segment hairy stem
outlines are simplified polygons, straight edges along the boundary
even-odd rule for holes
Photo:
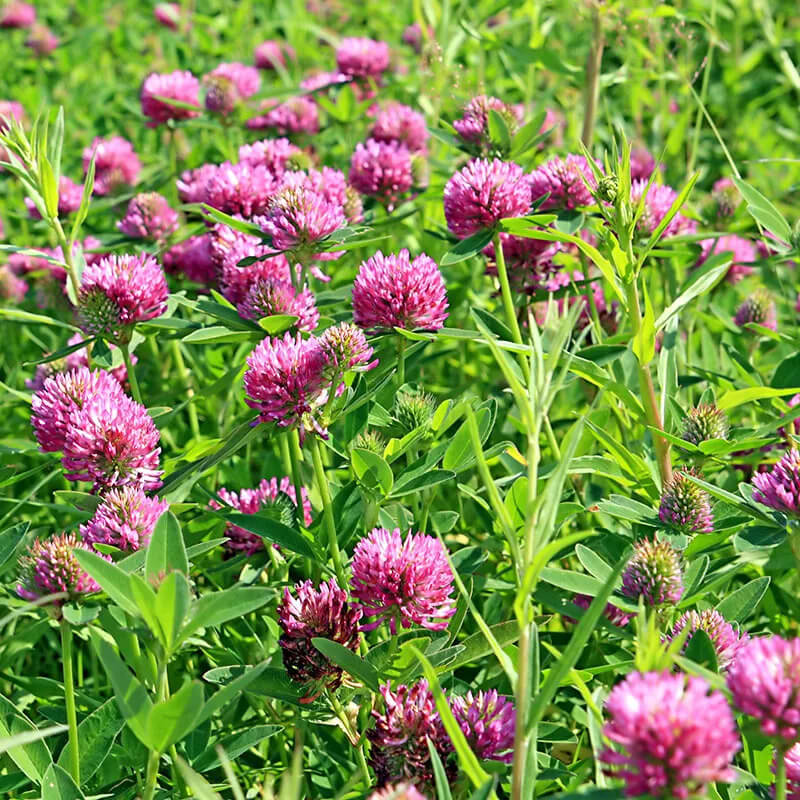
[[[299,525],[303,526],[305,522],[302,499],[302,489],[303,485],[300,468],[300,462],[302,458],[299,441],[299,435],[297,429],[292,429],[287,435],[288,439],[291,468],[292,480],[295,490],[296,510],[296,514]]]
[[[329,555],[333,562],[334,568],[340,587],[346,587],[347,584],[341,558],[333,515],[332,503],[317,436],[312,436],[311,447],[316,480],[323,506],[323,519],[328,539]]]
[[[407,342],[404,336],[399,335],[398,344],[398,365],[397,370],[398,386],[402,386],[405,382],[405,354]]]
[[[69,772],[76,785],[80,786],[80,762],[73,670],[73,635],[71,625],[63,618],[60,623],[61,633],[64,691],[65,695],[65,705],[68,727],[69,751]]]
[[[775,776],[775,800],[786,800],[787,794],[787,787],[786,750],[781,748],[778,753]]]
[[[128,343],[125,342],[118,345],[122,354],[124,364],[126,368],[131,391],[132,398],[138,403],[143,404],[140,388],[132,362]]]
[[[638,362],[638,370],[641,399],[644,406],[646,419],[650,426],[663,432],[663,425],[660,415],[658,402],[649,363]],[[672,479],[672,471],[669,442],[663,437],[654,432],[653,438],[660,475],[663,486]],[[634,279],[626,288],[628,306],[634,337],[638,335],[642,327],[642,321],[639,302],[638,279]]]
[[[584,118],[581,139],[587,148],[591,147],[594,131],[597,104],[598,100],[602,57],[604,48],[604,34],[602,26],[602,22],[598,8],[595,6],[593,10],[593,39],[587,59],[586,70],[584,110]]]

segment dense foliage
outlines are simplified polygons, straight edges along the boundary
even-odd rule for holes
[[[0,795],[11,798],[350,798],[428,800],[555,797],[800,798],[800,652],[797,568],[800,564],[800,277],[796,272],[800,37],[793,3],[689,0],[676,6],[628,2],[303,2],[25,2],[0,5],[0,390]]]

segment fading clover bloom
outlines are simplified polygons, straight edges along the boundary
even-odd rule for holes
[[[694,610],[684,613],[675,623],[669,638],[673,640],[686,628],[690,630],[684,646],[684,651],[693,636],[698,630],[704,631],[708,636],[715,650],[719,669],[724,671],[728,669],[734,661],[739,651],[749,640],[749,635],[745,632],[740,634],[716,609],[708,609],[699,613]]]
[[[513,748],[516,720],[516,714],[513,702],[501,695],[495,690],[481,691],[474,695],[470,690],[463,696],[457,696],[450,698],[451,709],[471,749],[480,760],[495,760],[510,764],[513,759]]]
[[[306,581],[295,586],[293,591],[286,587],[278,610],[279,623],[283,632],[279,641],[285,666],[291,679],[305,685],[309,693],[301,702],[310,702],[325,689],[333,690],[339,687],[342,681],[342,670],[313,646],[311,639],[318,637],[329,639],[354,652],[358,649],[360,609],[348,601],[346,592],[332,579],[315,590],[311,581]]]
[[[752,479],[754,488],[753,496],[755,500],[769,507],[796,517],[800,517],[800,452],[793,447],[785,453],[769,472],[755,474]]]

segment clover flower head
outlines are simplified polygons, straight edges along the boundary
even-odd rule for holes
[[[155,127],[172,119],[177,120],[193,118],[199,116],[199,82],[190,72],[178,70],[167,74],[152,73],[145,78],[140,91],[140,99],[143,115],[149,118],[148,127]],[[172,99],[182,105],[175,105],[169,102]]]
[[[390,59],[389,45],[385,42],[362,37],[350,37],[342,40],[336,52],[337,69],[345,75],[356,77],[378,77],[388,68]]]
[[[481,230],[492,228],[503,218],[521,216],[527,213],[531,205],[531,192],[529,183],[521,168],[517,164],[496,159],[492,161],[475,159],[457,172],[449,179],[444,191],[444,211],[448,227],[452,233],[461,238],[465,238]]]
[[[84,176],[88,173],[93,156],[95,163],[94,194],[101,196],[107,195],[124,186],[132,186],[137,183],[141,169],[141,163],[131,143],[122,137],[114,136],[107,139],[98,137],[94,139],[90,146],[84,149],[82,157]]]
[[[757,720],[763,733],[775,738],[781,746],[791,745],[800,740],[800,639],[786,639],[776,635],[753,638],[740,647],[727,675],[727,685],[733,696],[734,703],[741,711]]]
[[[378,141],[369,138],[366,142],[358,144],[352,156],[348,181],[361,194],[374,197],[389,205],[396,203],[399,197],[411,189],[413,182],[411,153],[406,146],[395,141]]]
[[[474,695],[470,690],[463,696],[450,697],[450,707],[473,752],[480,760],[497,760],[508,764],[512,763],[516,716],[514,704],[495,690],[481,691]]]
[[[159,468],[160,434],[146,408],[123,394],[105,392],[88,399],[81,408],[72,411],[67,423],[62,462],[67,480],[92,482],[94,492],[105,492],[112,488],[130,485],[138,486],[144,490],[154,490],[160,488],[162,472]]]
[[[247,369],[244,376],[244,383],[247,405],[259,411],[259,421],[266,423],[273,422],[282,427],[299,427],[303,430],[313,430],[322,435],[326,434],[315,417],[327,399],[328,385],[324,378],[325,356],[318,339],[311,337],[304,340],[300,334],[294,336],[288,333],[282,338],[268,337],[259,343],[247,359]]]
[[[318,637],[329,639],[354,652],[358,649],[360,609],[348,600],[346,592],[339,587],[334,578],[315,590],[311,580],[295,585],[293,592],[287,587],[278,608],[279,624],[283,632],[279,641],[285,666],[291,679],[307,686],[309,694],[304,700],[308,702],[325,688],[335,690],[342,682],[342,670],[314,647],[311,640]]]
[[[565,158],[555,157],[539,167],[528,176],[532,200],[537,200],[547,194],[547,199],[541,204],[540,209],[545,210],[556,208],[573,209],[580,206],[592,205],[594,202],[591,191],[596,185],[596,179],[585,157],[569,153]]]
[[[307,287],[298,293],[289,282],[258,276],[251,285],[244,300],[236,307],[242,318],[257,321],[265,317],[276,315],[289,315],[297,317],[296,326],[298,330],[311,332],[317,327],[319,316],[313,293]]]
[[[128,337],[131,325],[158,317],[166,311],[168,289],[163,270],[151,255],[112,255],[86,267],[81,278],[81,284],[78,294],[78,317],[80,326],[87,335],[100,335],[115,340]]]
[[[179,220],[177,212],[171,208],[166,198],[155,192],[139,193],[130,200],[125,217],[117,223],[118,229],[127,236],[133,238],[157,241],[164,241],[179,228]]]
[[[790,448],[781,458],[769,472],[760,472],[755,474],[752,479],[754,489],[753,496],[756,501],[791,516],[800,517],[800,452],[794,448]]]
[[[148,497],[140,487],[132,485],[111,489],[103,495],[102,501],[89,522],[80,526],[81,537],[87,543],[93,545],[97,543],[111,545],[125,551],[134,551],[146,547],[160,517],[169,507],[168,503],[155,497]]]
[[[736,658],[739,651],[749,640],[749,635],[745,632],[738,632],[716,609],[708,609],[701,612],[693,610],[684,613],[675,623],[669,638],[673,639],[681,633],[686,627],[690,630],[684,645],[684,651],[693,636],[700,629],[708,635],[715,651],[719,668],[724,671],[728,670]]]
[[[366,733],[371,745],[369,762],[375,771],[379,788],[397,782],[407,781],[414,784],[422,792],[433,790],[433,768],[427,741],[431,741],[453,779],[455,771],[448,757],[453,748],[436,709],[434,698],[425,679],[410,687],[401,683],[394,692],[388,683],[380,687],[384,707],[382,711],[372,710],[375,725]]]
[[[698,473],[692,469],[675,471],[672,478],[664,487],[661,498],[659,512],[659,519],[666,524],[686,534],[697,533],[713,533],[713,514],[708,493],[686,476],[699,477]]]
[[[629,675],[611,691],[605,706],[610,719],[602,731],[618,748],[605,750],[600,757],[625,784],[625,794],[630,797],[646,794],[665,800],[676,797],[681,800],[704,794],[708,784],[715,781],[733,781],[736,775],[731,768],[731,760],[740,747],[735,721],[723,693],[711,690],[704,679],[665,672],[634,673]]]
[[[398,624],[406,629],[416,624],[431,630],[444,630],[455,611],[453,597],[453,577],[444,548],[438,539],[421,534],[409,532],[403,541],[399,528],[392,531],[377,527],[357,544],[353,555],[351,591],[362,607],[365,619],[375,618],[363,627],[365,631],[375,629],[386,620],[393,635],[397,634]]]
[[[411,260],[409,252],[404,249],[398,253],[385,255],[379,250],[361,265],[353,286],[352,298],[354,321],[358,326],[367,330],[390,330],[394,328],[436,330],[442,327],[448,315],[446,291],[441,273],[435,262],[424,253]]]
[[[770,294],[765,290],[759,289],[745,299],[737,310],[734,319],[735,324],[741,327],[750,322],[777,331],[777,313],[775,304]]]
[[[45,540],[35,540],[27,554],[20,559],[20,573],[16,591],[21,598],[32,601],[53,594],[67,593],[67,601],[74,601],[85,595],[100,592],[100,586],[80,566],[74,554],[74,549],[91,550],[90,546],[78,538],[75,533],[62,533]],[[59,607],[65,603],[64,598],[53,601],[54,606]]]
[[[673,547],[667,542],[654,539],[644,539],[634,543],[634,552],[625,569],[622,579],[622,594],[636,602],[642,596],[648,606],[656,606],[665,604],[676,605],[683,594],[683,580],[680,557]]]

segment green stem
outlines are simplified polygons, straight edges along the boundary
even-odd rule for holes
[[[644,408],[647,421],[654,428],[663,431],[663,426],[660,415],[658,403],[649,364],[638,362],[638,370],[641,398]],[[666,485],[672,478],[672,471],[669,441],[654,432],[653,438],[662,484]],[[637,278],[635,278],[626,287],[627,300],[634,338],[638,335],[642,326]]]
[[[604,35],[599,11],[596,5],[593,10],[593,38],[587,59],[586,70],[585,97],[585,109],[581,139],[586,148],[590,147],[593,137],[599,91],[599,83],[604,45]]]
[[[193,402],[194,395],[194,391],[190,384],[190,377],[183,358],[179,341],[173,338],[171,345],[176,368],[180,379],[184,385],[186,389],[187,396],[189,400],[187,407],[191,431],[195,439],[200,437],[200,432],[197,411]]]
[[[296,498],[296,513],[298,521],[301,526],[305,526],[302,498],[302,490],[303,486],[300,468],[300,462],[302,458],[299,441],[299,435],[297,429],[292,429],[288,434],[289,451],[292,479],[295,490]]]
[[[511,331],[514,342],[518,344],[522,344],[522,337],[517,318],[510,287],[500,234],[500,232],[494,234],[493,241],[495,252],[495,258],[505,315],[508,326]]]
[[[60,220],[56,217],[51,222],[61,248],[64,261],[67,268],[68,277],[77,299],[80,283],[74,266],[73,255],[71,244],[68,240],[61,224]]]
[[[160,755],[157,751],[151,750],[148,755],[145,786],[141,800],[153,800],[157,781]]]
[[[72,628],[66,620],[62,619],[60,624],[61,632],[63,671],[66,717],[67,715],[69,746],[69,772],[76,785],[80,787],[80,759],[78,741],[78,736],[73,669],[73,639]]]
[[[507,324],[512,334],[513,341],[517,344],[523,344],[522,337],[511,292],[500,233],[496,232],[493,238],[493,242],[495,253],[495,259],[501,291],[501,295]],[[525,380],[529,379],[529,368],[528,359],[523,353],[519,353],[518,358]]]
[[[128,342],[118,344],[120,349],[127,372],[132,398],[138,403],[143,404],[140,388],[132,362]]]
[[[314,468],[318,488],[323,505],[323,517],[328,539],[329,555],[332,560],[340,587],[345,588],[347,584],[341,558],[333,515],[332,503],[321,455],[318,437],[312,435],[311,445]]]
[[[328,692],[328,698],[335,714],[341,723],[348,737],[356,748],[360,768],[361,768],[365,782],[369,785],[372,783],[364,753],[364,746],[357,732],[353,727],[344,709],[338,699],[334,696],[332,692]]]
[[[398,365],[397,370],[398,382],[398,386],[402,386],[405,382],[405,354],[407,342],[404,336],[399,335],[398,346]]]
[[[787,794],[787,774],[785,757],[787,752],[782,747],[778,752],[778,756],[776,765],[775,782],[775,800],[786,800]]]

